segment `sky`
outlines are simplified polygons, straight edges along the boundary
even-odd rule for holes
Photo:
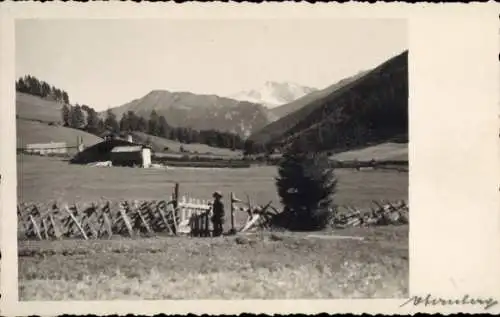
[[[291,82],[321,89],[360,71],[372,68],[408,48],[406,20],[371,19],[277,20],[166,20],[137,19],[93,20],[45,20],[16,20],[16,78],[30,74],[68,92],[71,103],[87,104],[99,111],[118,106],[145,95],[152,90],[187,91],[202,94],[230,95],[240,91],[258,88],[268,81]]]

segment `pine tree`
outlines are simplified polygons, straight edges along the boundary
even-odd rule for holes
[[[169,135],[170,126],[168,124],[164,116],[160,116],[158,122],[159,122],[159,126],[158,130],[159,134],[160,137],[167,138]]]
[[[40,81],[35,77],[31,77],[32,79],[32,83],[30,86],[33,95],[40,96],[42,96],[42,87]]]
[[[190,132],[192,143],[203,143],[200,139],[200,131],[194,129],[190,129]]]
[[[189,144],[192,142],[191,138],[191,134],[189,129],[185,128],[183,128],[182,131],[183,131],[182,134],[184,139],[184,143]]]
[[[148,131],[148,121],[142,117],[140,117],[138,118],[137,127],[137,131],[143,132],[147,133]]]
[[[335,192],[337,181],[333,170],[330,166],[329,161],[327,156],[323,154],[307,152],[303,151],[300,147],[293,147],[285,153],[278,167],[278,176],[276,182],[278,193],[284,206],[284,210],[280,217],[281,225],[286,227],[291,230],[319,230],[325,228],[333,215],[333,196]]]
[[[61,112],[62,112],[62,117],[63,125],[67,127],[70,126],[71,110],[70,106],[66,105],[63,105]]]
[[[52,85],[50,88],[50,95],[53,99],[57,101],[56,95],[55,92],[56,89],[55,86]]]
[[[98,134],[101,132],[99,124],[100,119],[97,113],[94,109],[91,108],[88,110],[87,123],[86,129],[89,133]]]
[[[66,91],[62,91],[61,94],[61,96],[62,100],[59,100],[67,104],[69,104],[70,103],[69,98],[69,97]]]
[[[101,118],[98,118],[97,129],[96,134],[98,134],[98,135],[104,132],[106,129],[104,122]]]
[[[128,132],[132,130],[130,124],[130,123],[127,112],[126,114],[125,112],[120,120],[119,126],[120,124],[120,131],[124,132]]]
[[[173,128],[170,132],[168,137],[170,140],[177,141],[178,139],[177,133],[177,129],[175,128]]]
[[[107,110],[106,118],[104,122],[105,129],[114,133],[118,133],[120,132],[119,125],[118,120],[117,122],[116,115],[109,109]]]
[[[86,124],[85,121],[85,117],[83,112],[80,106],[76,105],[72,110],[70,120],[70,125],[71,127],[76,129],[80,129],[84,128]]]
[[[44,98],[50,95],[50,88],[51,88],[49,84],[44,81],[42,81],[41,84],[41,97],[45,97]]]
[[[159,134],[159,117],[155,110],[152,110],[151,115],[150,113],[150,118],[148,122],[148,133],[152,135],[158,136]]]
[[[24,78],[21,77],[16,83],[16,91],[24,93],[28,93],[28,87]]]
[[[134,111],[128,111],[127,113],[127,117],[130,130],[133,131],[138,131],[138,126],[139,118],[135,113]]]
[[[252,140],[246,139],[243,146],[244,148],[244,155],[250,155],[254,153],[254,142]]]
[[[58,88],[54,88],[53,93],[54,98],[55,100],[60,102],[62,97],[61,96],[61,92]]]

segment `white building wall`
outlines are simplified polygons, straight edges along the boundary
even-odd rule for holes
[[[146,168],[147,168],[151,166],[151,150],[148,148],[144,148],[142,149],[142,153],[143,167]]]

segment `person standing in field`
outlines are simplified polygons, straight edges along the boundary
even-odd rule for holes
[[[222,235],[223,231],[224,216],[224,206],[221,200],[222,196],[222,194],[218,191],[213,194],[214,200],[212,207],[213,213],[212,217],[213,227],[213,234],[214,236],[218,236]]]

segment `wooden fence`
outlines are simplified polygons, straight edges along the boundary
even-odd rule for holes
[[[18,239],[29,239],[48,240],[55,239],[106,239],[117,235],[133,237],[143,236],[188,234],[194,237],[208,237],[212,235],[213,228],[210,217],[211,213],[211,203],[205,200],[196,199],[179,195],[179,185],[175,184],[171,200],[127,201],[116,202],[102,201],[83,205],[75,204],[70,205],[53,202],[48,204],[30,203],[20,203],[17,208],[18,222]],[[374,207],[364,211],[348,206],[339,207],[332,224],[337,228],[396,224],[408,224],[408,205],[404,201],[396,203],[374,201]],[[263,206],[252,205],[248,196],[246,201],[237,198],[231,192],[230,215],[230,233],[241,232],[272,227],[272,218],[280,213],[270,202]],[[248,214],[246,222],[239,228],[235,227],[235,212],[244,212]]]
[[[22,203],[17,206],[18,224],[18,237],[22,239],[36,239],[43,240],[68,238],[95,239],[110,238],[116,235],[133,237],[140,236],[152,236],[157,234],[174,235],[189,233],[194,236],[209,236],[211,231],[209,216],[211,209],[211,204],[205,201],[188,197],[179,197],[179,187],[177,183],[170,200],[157,200],[141,201],[137,200],[116,202],[106,201],[95,202],[88,204],[74,204],[70,205],[54,202],[45,204],[35,203]]]
[[[349,205],[338,206],[334,212],[334,216],[330,223],[332,228],[364,227],[394,225],[404,225],[409,224],[409,207],[406,201],[393,202],[381,201],[373,201],[371,207],[364,209],[359,209]],[[280,212],[269,204],[260,208],[254,209],[245,225],[240,231],[247,231],[273,228],[272,219]]]

